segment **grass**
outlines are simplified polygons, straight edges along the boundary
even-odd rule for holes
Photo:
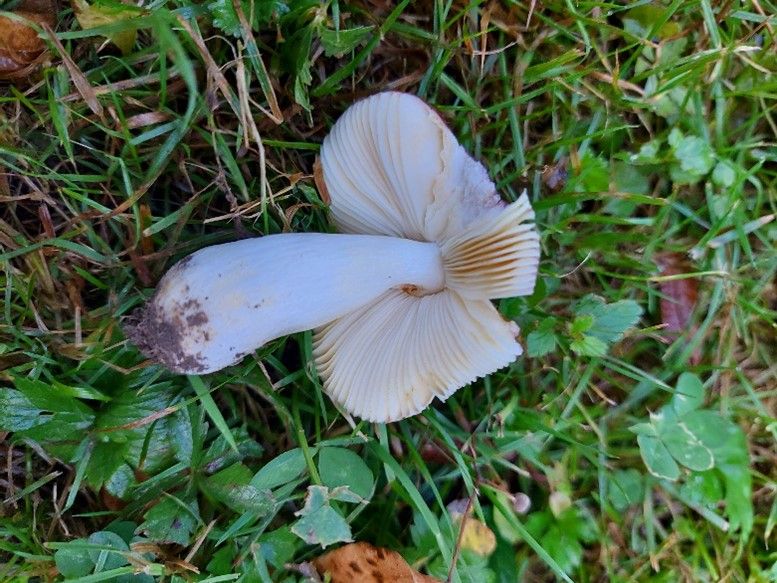
[[[777,6],[768,0],[610,3],[420,2],[259,2],[194,4],[175,0],[144,4],[138,12],[113,4],[61,6],[48,61],[33,77],[0,92],[0,250],[3,322],[0,326],[0,581],[303,581],[297,566],[323,552],[297,535],[304,519],[314,541],[363,540],[401,551],[414,566],[451,581],[775,581],[777,371],[775,367],[777,154]],[[234,368],[203,377],[180,377],[147,362],[122,336],[119,321],[147,298],[157,280],[176,260],[204,246],[251,235],[330,230],[312,174],[317,150],[337,117],[354,100],[385,88],[417,93],[440,111],[469,152],[484,162],[506,200],[528,190],[542,234],[541,276],[533,296],[500,302],[501,312],[519,323],[528,355],[412,419],[384,426],[347,422],[326,399],[312,366],[310,332],[274,341]],[[497,547],[485,558],[463,543],[449,507],[464,500],[496,536]],[[342,484],[359,495],[344,502],[331,492]],[[318,511],[303,505],[316,491],[321,497]]]

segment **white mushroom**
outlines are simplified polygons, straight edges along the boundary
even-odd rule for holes
[[[205,248],[179,262],[165,275],[152,299],[125,328],[129,336],[146,354],[178,373],[208,373],[224,368],[276,337],[314,328],[314,357],[327,394],[347,411],[371,421],[387,422],[413,415],[424,409],[434,397],[444,400],[457,389],[512,362],[522,351],[516,339],[517,325],[502,318],[489,300],[532,293],[539,259],[538,235],[531,221],[534,215],[525,194],[508,206],[501,201],[484,167],[465,152],[440,117],[419,98],[389,91],[358,102],[344,113],[324,142],[321,152],[324,179],[331,198],[331,216],[342,234],[279,234]]]

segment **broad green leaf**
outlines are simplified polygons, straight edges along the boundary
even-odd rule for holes
[[[292,33],[281,46],[281,60],[286,71],[293,76],[293,95],[296,102],[307,110],[310,109],[308,90],[312,80],[310,54],[313,38],[313,27],[311,25],[299,28]]]
[[[630,161],[637,164],[655,164],[660,162],[659,153],[661,145],[659,141],[655,140],[642,144],[637,154],[633,154],[630,158]]]
[[[97,571],[106,571],[120,567],[129,564],[125,554],[130,550],[127,544],[119,535],[109,531],[100,531],[92,534],[87,541],[92,545],[100,546],[103,549],[91,548],[87,550],[88,554],[91,560],[96,566]]]
[[[54,555],[54,559],[57,569],[62,576],[66,578],[75,578],[85,576],[92,573],[95,565],[91,558],[87,549],[74,546],[64,546],[56,551]]]
[[[749,467],[736,464],[719,463],[718,467],[724,480],[726,493],[725,497],[726,507],[726,512],[732,530],[740,529],[740,535],[743,540],[747,538],[752,530],[754,519],[754,512],[752,498],[752,477]]]
[[[592,294],[582,299],[578,304],[575,311],[578,316],[589,316],[593,318],[593,324],[585,331],[588,335],[593,336],[605,342],[614,342],[620,339],[626,330],[637,323],[642,314],[642,307],[633,300],[623,300],[609,304],[599,297]]]
[[[724,481],[726,494],[726,510],[732,530],[741,529],[741,537],[748,537],[753,525],[752,480],[749,464],[749,458],[745,434],[738,425],[723,417],[715,411],[700,410],[691,412],[683,417],[683,424],[712,452],[716,467]]]
[[[114,472],[104,483],[105,490],[110,494],[121,499],[125,499],[130,492],[131,488],[137,483],[134,471],[126,462],[117,468]]]
[[[330,490],[329,495],[330,499],[343,502],[354,503],[359,503],[364,501],[364,498],[356,494],[347,486],[340,486]]]
[[[241,7],[247,19],[254,18],[249,23],[255,30],[269,23],[275,14],[282,14],[288,11],[287,3],[279,0],[262,0],[258,2],[252,2],[248,0],[241,0]],[[217,0],[208,4],[207,7],[212,16],[214,26],[228,35],[238,37],[242,34],[239,18],[232,0]]]
[[[667,425],[659,435],[660,439],[675,460],[684,466],[695,471],[705,471],[714,467],[714,460],[711,450],[702,444],[692,432],[681,422],[675,424]]]
[[[192,535],[197,526],[199,513],[195,502],[187,504],[183,507],[174,499],[166,497],[154,505],[144,516],[145,520],[139,528],[148,538],[157,543],[173,543],[185,546],[190,544]]]
[[[640,503],[644,495],[644,479],[642,474],[635,469],[630,468],[625,470],[620,470],[613,473],[608,483],[608,496],[611,503],[616,510],[621,511],[625,510],[630,506]]]
[[[550,512],[545,511],[532,513],[526,521],[526,530],[537,539],[548,554],[564,572],[569,573],[580,564],[582,559],[584,542],[592,542],[596,535],[595,529],[588,518],[582,515],[577,508],[571,507],[561,514],[556,520]]]
[[[309,544],[319,544],[323,547],[339,542],[350,542],[352,538],[350,527],[347,522],[338,511],[330,506],[328,496],[328,489],[323,486],[309,486],[305,504],[302,510],[298,511],[296,515],[302,517],[290,528],[293,533]]]
[[[64,396],[67,396],[75,398],[107,402],[111,400],[111,398],[103,393],[92,387],[81,385],[72,386],[64,384],[55,380],[50,384],[58,392]]]
[[[697,409],[703,404],[704,398],[704,390],[702,382],[695,374],[686,372],[681,374],[678,379],[674,396],[672,397],[671,404],[677,415],[682,417],[685,414]]]
[[[86,471],[85,480],[93,489],[98,490],[110,478],[125,461],[125,455],[128,449],[128,444],[124,442],[102,441],[95,444]]]
[[[421,557],[433,553],[436,548],[435,536],[422,515],[419,511],[414,510],[413,515],[413,521],[410,526],[410,533],[414,548],[419,551]]]
[[[636,166],[632,164],[623,162],[615,162],[613,165],[613,174],[616,188],[621,192],[632,193],[646,195],[650,192],[650,183],[649,176]],[[611,208],[611,203],[627,202],[619,198],[614,198],[606,204],[607,208]],[[629,207],[633,209],[634,205],[632,202]]]
[[[557,522],[562,530],[574,536],[580,541],[590,543],[597,540],[597,532],[596,523],[588,512],[580,507],[572,506],[558,516]]]
[[[570,344],[571,349],[575,352],[583,356],[600,357],[606,355],[607,351],[607,345],[605,342],[594,336],[585,335],[581,338],[573,341]]]
[[[308,544],[317,544],[324,548],[332,544],[340,542],[349,542],[353,540],[349,525],[337,511],[328,504],[298,519],[291,528],[292,532]]]
[[[116,520],[104,528],[105,531],[113,532],[118,535],[129,545],[135,537],[135,532],[137,529],[137,525],[135,522],[124,520]]]
[[[295,448],[281,454],[269,462],[258,471],[253,477],[250,484],[260,490],[269,490],[288,483],[297,478],[306,470],[306,461],[303,451],[299,448]]]
[[[588,331],[594,324],[595,320],[593,316],[588,314],[584,314],[576,317],[573,321],[570,330],[571,334],[575,336],[581,335]]]
[[[144,470],[153,472],[168,464],[173,457],[173,452],[168,423],[164,418],[149,423],[148,419],[170,406],[177,395],[177,390],[168,383],[162,383],[148,387],[141,391],[131,389],[125,390],[114,397],[112,401],[101,408],[94,423],[95,427],[108,433],[116,441],[123,440],[128,443],[126,458],[131,465],[138,467],[142,457]]]
[[[0,388],[0,430],[17,432],[26,430],[45,422],[50,418],[48,415],[43,415],[44,411],[36,406],[22,393],[16,390],[5,388]]]
[[[352,451],[347,449],[335,447],[324,447],[318,455],[318,463],[319,473],[323,484],[331,489],[341,486],[346,486],[353,492],[364,499],[368,499],[372,494],[374,483],[373,474],[362,458]]]
[[[682,29],[678,23],[673,21],[667,21],[665,10],[659,5],[634,3],[634,8],[629,8],[625,15],[624,20],[628,20],[637,28],[632,29],[644,38],[650,31],[660,39],[664,39],[676,36],[680,33]]]
[[[291,530],[290,526],[284,526],[262,535],[259,540],[261,547],[262,554],[267,562],[277,569],[283,569],[285,564],[291,562],[299,546],[299,539]]]
[[[235,451],[227,441],[225,437],[221,434],[210,445],[204,455],[201,464],[208,473],[211,473],[224,468],[246,458],[257,458],[262,455],[263,449],[261,445],[249,437],[246,429],[241,427],[232,431],[232,435],[237,443],[237,451]]]
[[[735,168],[731,162],[724,160],[717,163],[712,174],[712,179],[715,184],[724,188],[729,188],[736,182],[736,172]]]
[[[629,428],[631,431],[639,435],[644,435],[652,437],[657,437],[658,435],[656,428],[652,423],[647,423],[643,422],[634,425]]]
[[[526,342],[527,348],[527,355],[534,358],[543,356],[552,352],[556,347],[557,342],[555,333],[553,331],[556,321],[554,318],[547,318],[542,321],[537,330],[532,331],[528,334]]]
[[[679,490],[685,498],[701,506],[705,506],[712,509],[724,498],[724,494],[722,484],[717,471],[693,472],[689,475]]]
[[[168,428],[171,444],[173,447],[175,457],[177,460],[191,465],[194,446],[194,435],[191,416],[187,407],[182,407],[168,418]]]
[[[227,35],[237,37],[241,36],[241,27],[238,15],[232,0],[217,0],[208,4],[207,7],[212,16],[213,21],[213,25]],[[246,14],[247,2],[241,0],[243,11]]]
[[[207,478],[203,483],[203,488],[208,494],[237,513],[250,512],[260,516],[265,515],[271,511],[274,505],[274,500],[271,493],[267,490],[260,490],[250,484],[252,477],[251,471],[244,464],[237,463]]]
[[[569,183],[576,192],[607,192],[609,189],[609,182],[610,180],[608,162],[597,156],[590,154],[590,150],[580,159],[579,172]]]
[[[320,28],[318,32],[319,37],[326,56],[340,56],[353,50],[366,39],[373,29],[373,26],[361,26],[349,29],[342,29],[338,31],[325,28]]]
[[[673,154],[677,162],[670,167],[670,174],[674,182],[682,184],[693,184],[710,172],[715,162],[714,152],[708,142],[698,136],[685,136],[675,127],[670,133],[668,141],[673,150]]]
[[[216,550],[207,564],[206,569],[208,573],[214,576],[229,575],[233,573],[233,564],[236,553],[235,547],[231,544],[225,544]]]
[[[701,138],[693,136],[683,137],[675,149],[675,156],[680,162],[682,170],[698,176],[702,176],[706,174],[711,170],[714,163],[714,154],[709,144]]]
[[[658,437],[654,437],[642,434],[638,434],[637,440],[642,458],[649,472],[655,476],[673,481],[677,480],[680,475],[680,470],[678,465],[666,447]]]
[[[683,416],[683,422],[689,430],[703,443],[713,451],[717,459],[722,462],[748,464],[748,455],[744,435],[738,425],[723,417],[717,411],[705,410],[697,410]]]
[[[65,394],[54,387],[41,381],[24,378],[15,378],[14,384],[18,390],[22,392],[29,400],[32,404],[42,410],[49,411],[53,413],[70,413],[75,414],[85,419],[90,419],[94,416],[92,410],[87,406],[74,397]]]

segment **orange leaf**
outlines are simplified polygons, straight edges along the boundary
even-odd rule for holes
[[[314,163],[313,170],[314,181],[318,190],[321,199],[326,205],[330,204],[331,200],[324,178],[322,165],[319,157],[317,156]]]
[[[46,45],[35,29],[22,20],[13,19],[5,16],[0,16],[0,79],[7,80],[25,78],[33,72],[37,65],[46,55]],[[53,13],[45,14],[23,10],[15,10],[15,15],[32,22],[49,25],[53,24]]]
[[[442,583],[437,579],[420,573],[409,566],[399,553],[363,542],[358,542],[349,544],[327,553],[312,562],[323,578],[326,572],[330,577],[331,583],[389,583]]]

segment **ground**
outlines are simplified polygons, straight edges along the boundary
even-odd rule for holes
[[[6,83],[0,87],[0,254],[3,317],[0,337],[0,581],[303,581],[312,560],[348,538],[395,550],[419,571],[451,581],[775,581],[777,504],[776,229],[777,185],[777,8],[770,0],[642,2],[316,2],[308,0],[120,3],[25,4],[37,28],[0,20],[0,54]],[[224,372],[200,376],[177,376],[146,360],[122,333],[122,321],[149,297],[162,274],[181,258],[206,245],[269,233],[332,231],[315,169],[321,141],[346,107],[361,97],[386,89],[412,92],[434,106],[470,154],[484,163],[505,201],[526,190],[535,209],[542,247],[540,276],[533,296],[499,301],[500,312],[520,325],[525,356],[416,417],[387,425],[348,422],[324,395],[311,360],[310,332],[273,341]]]

